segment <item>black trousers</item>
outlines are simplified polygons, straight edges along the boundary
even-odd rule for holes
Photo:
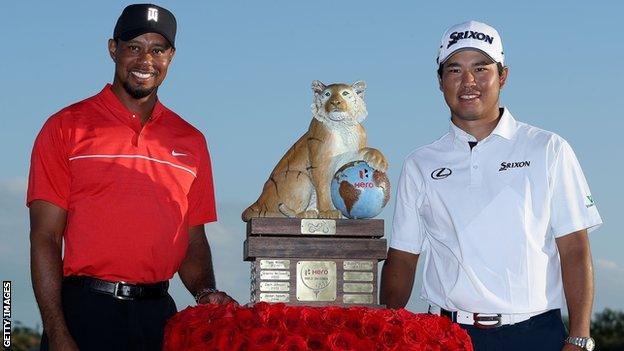
[[[144,300],[119,300],[108,294],[92,291],[85,287],[65,282],[62,286],[62,297],[63,311],[68,329],[81,351],[118,350],[142,350],[147,351],[156,350],[161,351],[164,329],[167,319],[177,312],[175,303],[169,294],[163,298]],[[49,350],[48,339],[44,329],[41,342],[41,350]]]
[[[560,351],[564,345],[567,332],[563,323],[559,309],[555,309],[533,317],[526,321],[514,324],[491,329],[479,329],[472,326],[459,324],[461,327],[467,331],[472,339],[473,346],[475,351],[496,351],[500,350],[511,351],[521,350],[544,351]]]

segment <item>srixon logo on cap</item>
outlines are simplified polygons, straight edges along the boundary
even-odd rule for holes
[[[487,43],[492,44],[494,38],[490,36],[480,32],[472,31],[466,31],[462,32],[454,32],[450,34],[450,40],[447,46],[447,50],[451,46],[455,44],[460,40],[465,39],[474,39],[487,42]]]

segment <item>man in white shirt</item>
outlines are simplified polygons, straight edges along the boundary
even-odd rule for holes
[[[450,27],[443,36],[438,56],[440,89],[451,112],[450,131],[438,140],[415,150],[406,159],[399,182],[390,248],[383,268],[380,301],[391,308],[404,307],[409,300],[420,253],[426,250],[422,296],[430,305],[429,312],[447,316],[467,330],[476,350],[593,350],[593,341],[589,333],[593,295],[593,273],[587,233],[602,223],[579,163],[569,144],[560,136],[515,120],[508,109],[499,105],[499,96],[508,76],[501,40],[497,30],[483,23],[471,21]],[[560,309],[567,304],[570,321],[569,335],[562,323]]]

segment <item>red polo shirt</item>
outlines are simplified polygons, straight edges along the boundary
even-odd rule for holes
[[[157,101],[150,119],[143,127],[139,118],[125,108],[107,85],[99,94],[61,110],[47,120],[35,142],[32,154],[27,199],[28,206],[34,200],[44,200],[67,210],[67,222],[64,234],[64,252],[63,263],[64,275],[87,275],[107,280],[146,283],[168,280],[176,273],[186,253],[189,227],[217,220],[210,160],[205,139],[202,133]]]

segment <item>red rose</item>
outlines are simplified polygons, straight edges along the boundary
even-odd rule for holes
[[[343,308],[331,306],[324,308],[322,316],[323,320],[327,325],[329,329],[337,329],[342,328],[346,321],[345,313]]]
[[[249,330],[249,344],[252,350],[261,351],[271,351],[277,348],[278,342],[280,335],[278,331],[274,329],[259,326],[259,327]]]
[[[327,343],[329,350],[334,351],[358,351],[357,346],[359,342],[358,338],[352,333],[345,331],[340,331],[329,335],[327,339]]]
[[[302,307],[300,317],[304,324],[306,328],[315,330],[320,331],[324,331],[323,326],[323,322],[321,312],[319,308]]]
[[[241,308],[234,312],[234,322],[239,329],[251,329],[255,327],[260,324],[260,319],[256,313],[252,309],[246,308]]]
[[[401,309],[395,310],[395,318],[400,321],[402,322],[411,321],[416,321],[420,320],[420,316],[423,316],[410,312],[402,307]]]
[[[280,303],[281,304],[274,304],[260,314],[260,319],[263,325],[268,328],[276,330],[283,328],[283,324],[284,312],[285,305]]]
[[[282,351],[304,351],[308,350],[307,343],[305,339],[301,336],[297,335],[291,335],[286,337],[279,350]]]
[[[327,350],[326,339],[327,339],[325,334],[311,331],[307,333],[306,341],[308,349],[308,350],[317,351],[323,351]]]
[[[365,350],[370,351],[377,350],[379,346],[376,341],[375,341],[368,339],[359,339],[356,345],[355,350]]]
[[[301,307],[288,307],[284,309],[284,318],[283,323],[285,328],[288,333],[295,333],[299,331],[302,327],[301,318]]]
[[[189,342],[186,344],[191,345],[195,345],[200,344],[209,345],[215,342],[216,334],[217,336],[217,331],[214,326],[208,323],[204,323],[203,325],[199,325],[195,326],[189,328],[190,334],[188,337]]]
[[[403,324],[403,340],[405,344],[409,346],[414,345],[418,345],[428,340],[429,336],[424,329],[426,326],[422,322],[415,320],[407,321]]]
[[[382,318],[386,321],[389,322],[393,320],[395,316],[393,310],[387,309],[380,309],[378,310],[373,310],[372,314],[373,313]]]
[[[270,308],[271,305],[269,303],[265,302],[257,302],[251,307],[256,313],[261,314]]]
[[[386,323],[380,333],[379,338],[381,342],[384,347],[384,350],[395,350],[403,340],[403,330],[400,326],[391,324],[390,323]]]
[[[362,320],[365,314],[365,308],[361,307],[353,307],[346,310],[345,321],[345,327],[351,331],[351,332],[356,333],[359,337],[363,336],[361,332],[362,326]]]
[[[238,351],[252,351],[255,349],[250,346],[250,343],[248,339],[239,334],[238,334],[233,338],[231,346],[225,347],[221,350]]]
[[[202,305],[185,309],[171,318],[165,328],[164,351],[211,351],[222,350],[245,351],[346,351],[350,350],[383,351],[433,351],[444,350],[473,351],[467,332],[444,317],[422,314],[414,314],[405,310],[374,310],[362,307],[341,308],[337,307],[327,307],[323,308],[287,306],[283,304],[270,305],[266,303],[259,303],[250,308],[233,305]]]
[[[362,327],[361,334],[367,338],[376,339],[380,333],[386,323],[384,319],[373,313],[365,314],[362,320]]]
[[[185,344],[188,339],[187,330],[182,326],[180,322],[173,322],[169,321],[165,328],[165,332],[163,346],[163,351],[172,351],[181,350],[184,348]]]
[[[448,349],[463,350],[472,351],[473,349],[471,340],[466,330],[462,329],[457,323],[452,323],[450,328],[446,331],[444,339],[442,343],[444,347]]]

